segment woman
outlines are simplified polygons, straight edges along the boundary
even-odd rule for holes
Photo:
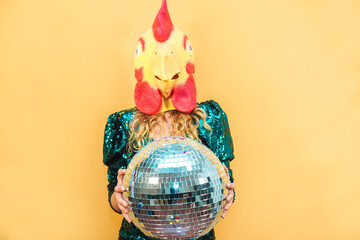
[[[128,214],[130,203],[123,199],[122,194],[126,190],[122,185],[122,180],[128,165],[136,152],[149,142],[160,138],[172,136],[185,136],[196,140],[202,143],[212,150],[223,164],[229,178],[230,182],[227,186],[229,190],[223,215],[225,217],[234,199],[234,187],[233,178],[229,163],[233,158],[233,146],[226,115],[217,102],[212,100],[200,103],[196,103],[196,90],[193,75],[195,70],[194,65],[193,49],[186,35],[173,26],[164,0],[161,8],[153,24],[152,28],[139,39],[135,55],[135,76],[137,80],[135,91],[135,101],[136,107],[111,114],[106,125],[104,141],[104,164],[108,166],[108,180],[109,202],[114,211],[123,214],[124,218],[119,234],[119,239],[148,239],[132,222]],[[199,239],[215,239],[214,229]]]

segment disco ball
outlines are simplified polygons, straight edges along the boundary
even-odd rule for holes
[[[128,190],[123,197],[132,203],[129,215],[135,225],[147,236],[162,239],[195,239],[209,232],[218,222],[222,214],[228,192],[226,185],[228,180],[226,173],[220,161],[212,151],[202,144],[194,140],[183,137],[169,137],[154,141],[145,146],[137,153],[129,164],[122,183]]]

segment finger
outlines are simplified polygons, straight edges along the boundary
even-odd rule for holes
[[[122,204],[120,203],[118,203],[118,206],[123,214],[127,214],[129,211],[129,209]]]
[[[118,174],[117,178],[118,182],[121,182],[121,184],[126,171],[126,169],[120,169],[118,170]]]
[[[128,205],[129,206],[133,205],[132,204],[130,201],[123,197],[123,198],[126,202]]]
[[[228,211],[230,208],[232,204],[232,201],[228,201],[230,202],[227,202],[224,208],[225,211]]]
[[[128,190],[121,184],[119,182],[118,184],[114,189],[115,193],[116,192],[122,193]]]
[[[225,205],[223,213],[221,217],[224,218],[225,218],[232,204],[232,202],[230,202]]]
[[[223,162],[223,166],[226,173],[228,174],[228,169],[224,163]]]
[[[223,208],[223,212],[222,217],[224,218],[232,205],[233,201],[233,195],[231,195],[226,198],[226,203]]]
[[[127,222],[128,221],[130,224],[132,221],[128,214],[124,213],[123,214],[123,215]]]
[[[227,176],[228,182],[230,182],[230,180],[229,171],[225,164],[223,164],[223,166]]]
[[[123,197],[121,193],[116,193],[115,196],[117,202],[121,202],[119,201],[123,200]]]
[[[126,208],[125,208],[121,205],[120,204],[118,205],[120,209],[123,214],[126,214],[127,212]]]
[[[117,186],[123,186],[123,179],[118,176],[117,179]]]
[[[222,219],[223,217],[224,219],[229,211],[229,209],[224,209],[223,213],[221,215]]]
[[[125,207],[126,209],[128,206],[127,202],[123,199],[121,199],[118,203]]]
[[[224,219],[225,218],[228,212],[228,210],[224,210],[222,215],[220,216]]]
[[[235,183],[233,183],[229,182],[226,186],[228,189],[229,190],[234,190],[236,186]]]
[[[226,201],[232,201],[234,197],[234,192],[233,191],[229,191],[229,192],[226,198]]]
[[[118,203],[119,204],[120,204],[125,207],[128,207],[128,203],[126,202],[121,194],[116,194],[116,199]]]
[[[124,199],[121,193],[117,193],[115,196],[117,204],[120,205],[118,204],[125,205],[123,203],[125,202],[126,203],[124,200]]]

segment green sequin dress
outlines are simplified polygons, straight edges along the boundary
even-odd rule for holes
[[[137,110],[136,107],[111,114],[108,119],[105,129],[103,151],[103,162],[108,168],[107,172],[109,184],[108,185],[108,198],[111,208],[111,197],[117,184],[117,173],[119,169],[126,169],[136,152],[129,154],[127,151],[126,146],[129,138],[130,124]],[[226,114],[221,108],[217,102],[210,100],[198,104],[198,106],[204,110],[206,114],[206,122],[212,127],[212,132],[204,128],[202,121],[200,119],[200,126],[198,127],[199,137],[202,143],[214,152],[222,163],[223,163],[228,167],[231,182],[234,182],[232,171],[230,168],[230,161],[234,159],[233,150],[233,144]],[[152,239],[143,234],[133,223],[129,224],[124,218],[119,233],[119,239],[140,240],[145,240]],[[215,239],[214,228],[209,233],[198,239],[200,240],[206,240]]]

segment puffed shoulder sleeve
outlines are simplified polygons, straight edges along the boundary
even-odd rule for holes
[[[116,161],[116,156],[122,152],[126,147],[126,134],[123,128],[123,125],[121,119],[122,112],[116,112],[118,113],[114,113],[109,116],[106,124],[104,133],[103,156],[103,163],[108,166],[112,164]]]
[[[234,159],[234,149],[228,121],[226,114],[217,102],[211,100],[199,105],[205,111],[206,115],[206,122],[212,129],[212,131],[205,129],[203,125],[202,121],[200,121],[200,137],[204,144],[208,146],[217,156],[221,162],[230,161]]]
[[[128,154],[126,150],[127,138],[126,130],[124,124],[125,124],[121,117],[123,113],[122,112],[112,113],[109,117],[106,124],[104,133],[103,154],[103,164],[108,166],[107,174],[108,178],[108,198],[111,208],[111,197],[117,184],[117,179],[118,171],[120,168],[127,169],[128,161]]]

